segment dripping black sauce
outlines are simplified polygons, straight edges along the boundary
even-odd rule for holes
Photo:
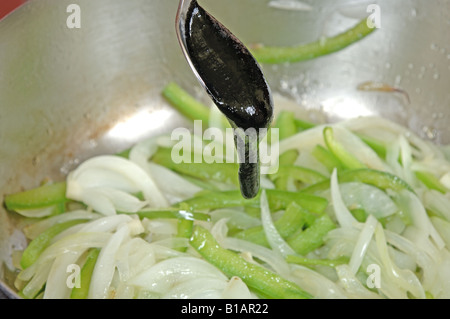
[[[235,130],[235,143],[239,158],[239,178],[242,196],[246,198],[254,198],[259,191],[260,181],[259,140],[263,137],[260,129],[267,129],[272,121],[273,114],[272,99],[269,87],[259,66],[246,47],[224,26],[201,7],[193,0],[187,14],[186,23],[184,27],[186,46],[192,64],[202,80],[207,92],[221,112],[226,116],[231,125]]]

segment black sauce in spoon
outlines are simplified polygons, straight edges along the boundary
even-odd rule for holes
[[[268,129],[273,117],[273,104],[270,90],[259,65],[245,46],[224,26],[193,0],[188,10],[184,27],[184,34],[186,49],[192,64],[208,93],[216,105],[226,117],[235,130],[235,143],[239,157],[239,180],[243,197],[252,198],[256,196],[259,190],[260,184],[259,141],[262,136],[260,129]]]

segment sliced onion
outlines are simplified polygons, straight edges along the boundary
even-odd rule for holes
[[[116,156],[99,156],[88,160],[81,164],[77,169],[70,173],[67,179],[67,187],[66,194],[68,198],[83,202],[85,196],[88,196],[90,201],[94,200],[90,194],[90,190],[106,187],[129,193],[135,193],[142,192],[145,198],[152,206],[163,207],[167,205],[167,201],[162,195],[154,182],[144,169],[132,161]],[[101,200],[103,207],[107,207],[104,199]]]
[[[443,250],[441,256],[442,258],[440,263],[435,266],[437,266],[435,271],[436,277],[435,281],[428,290],[433,296],[434,298],[441,299],[450,299],[450,289],[449,291],[450,283],[450,254],[448,250]]]
[[[342,256],[346,256],[350,257],[352,255],[355,245],[354,245],[360,233],[360,230],[354,227],[341,227],[330,231],[325,238],[326,247],[328,248],[328,258],[334,259],[338,258]]]
[[[313,7],[306,3],[298,1],[292,0],[273,0],[268,3],[268,6],[271,7],[279,9],[287,10],[300,11],[309,11],[313,10]]]
[[[425,298],[425,292],[421,283],[415,274],[411,271],[407,269],[400,269],[393,263],[389,254],[387,244],[382,226],[379,223],[375,232],[376,244],[382,267],[380,271],[382,276],[386,276],[388,278],[383,281],[379,289],[390,298],[408,298],[407,292],[409,292],[417,298]]]
[[[67,213],[57,215],[47,218],[35,223],[25,226],[23,230],[27,238],[32,239],[36,238],[39,234],[43,232],[52,226],[56,224],[61,223],[72,220],[82,219],[91,220],[99,218],[102,215],[82,210],[74,210],[76,211],[65,212]]]
[[[389,167],[383,162],[372,148],[371,148],[352,132],[345,127],[345,123],[339,123],[333,126],[333,130],[336,140],[343,145],[343,146],[347,151],[355,156],[360,162],[364,164],[369,168],[378,170],[389,171]]]
[[[142,168],[145,168],[146,165],[158,149],[159,145],[158,144],[158,138],[149,138],[134,145],[131,149],[128,156],[130,160],[138,165]]]
[[[438,217],[433,217],[430,218],[430,219],[434,227],[437,231],[442,237],[443,241],[444,241],[447,248],[448,250],[450,247],[450,223]]]
[[[310,152],[317,144],[324,145],[323,138],[323,133],[324,125],[320,125],[313,128],[296,134],[280,141],[278,147],[280,155],[289,150],[294,149],[301,151]]]
[[[343,183],[339,185],[341,195],[346,207],[363,208],[367,215],[373,215],[376,219],[387,217],[392,215],[399,211],[399,209],[394,202],[385,192],[374,186],[357,182],[352,182],[348,183]]]
[[[400,135],[399,138],[400,151],[401,159],[403,170],[403,179],[410,185],[414,185],[415,183],[415,179],[413,171],[411,170],[411,166],[413,161],[412,156],[412,152],[411,147],[409,143],[403,135]]]
[[[445,244],[441,237],[431,223],[424,206],[420,200],[416,195],[409,191],[404,190],[399,193],[397,197],[399,205],[411,216],[414,226],[423,231],[426,236],[430,236],[438,249],[442,249]]]
[[[108,216],[114,215],[117,211],[121,212],[136,213],[148,204],[146,201],[141,201],[136,197],[127,193],[126,192],[107,187],[92,188],[88,189],[82,194],[83,202],[94,210]]]
[[[111,232],[116,230],[120,226],[133,220],[131,216],[125,215],[115,215],[113,216],[109,216],[103,217],[85,224],[83,226],[79,231],[80,233],[101,232]]]
[[[91,299],[104,299],[109,297],[109,290],[114,274],[116,265],[116,261],[115,257],[118,250],[123,241],[129,236],[129,229],[127,225],[122,225],[111,237],[106,245],[104,246],[99,255],[92,275],[88,297]]]
[[[436,145],[426,141],[418,136],[409,129],[390,120],[383,118],[374,116],[372,117],[365,117],[352,119],[342,123],[344,126],[353,131],[366,132],[370,130],[377,133],[371,137],[380,138],[379,134],[390,132],[396,138],[400,135],[406,136],[409,142],[417,151],[412,154],[419,159],[431,156],[438,158],[443,158],[444,154],[439,149]]]
[[[181,281],[177,283],[170,289],[166,292],[161,295],[161,298],[166,299],[217,299],[221,298],[222,292],[227,286],[227,280],[221,278],[207,277],[199,276],[199,277],[190,279],[185,281]]]
[[[213,211],[209,213],[211,216],[212,222],[215,223],[222,219],[227,219],[227,223],[241,229],[245,229],[253,227],[261,226],[261,219],[251,216],[243,211],[238,209],[231,209],[225,208],[223,209],[218,209]]]
[[[159,146],[158,143],[158,138],[152,138],[137,144],[131,149],[129,157],[131,161],[135,162],[149,174],[157,185],[161,193],[159,196],[161,197],[164,195],[167,199],[167,194],[171,196],[170,201],[172,204],[191,197],[195,195],[195,193],[201,190],[199,187],[189,182],[171,170],[151,162],[149,160],[157,150]],[[160,204],[159,206],[165,206]]]
[[[359,236],[352,254],[349,264],[349,268],[352,273],[356,274],[362,263],[365,255],[369,246],[378,223],[377,219],[370,214]]]
[[[47,217],[54,214],[55,210],[55,206],[52,206],[43,208],[36,209],[32,209],[16,210],[14,211],[21,215],[25,217],[34,218],[40,218]]]
[[[339,186],[337,175],[337,171],[335,168],[331,176],[331,192],[332,202],[334,210],[337,220],[342,227],[350,227],[354,224],[358,223],[346,206],[342,198]]]
[[[227,227],[228,219],[229,218],[224,218],[220,220],[216,222],[215,222],[210,231],[213,236],[217,241],[221,245],[225,239],[226,239],[228,231],[228,225]]]
[[[100,233],[77,233],[67,236],[52,244],[43,251],[35,263],[24,270],[17,277],[22,280],[29,280],[39,272],[43,265],[48,268],[49,262],[53,262],[55,258],[68,252],[82,250],[94,247],[103,247],[110,238],[111,234],[102,232]]]
[[[346,294],[349,298],[358,299],[380,299],[381,297],[380,295],[369,290],[355,277],[355,273],[349,265],[340,265],[336,266],[336,272],[339,279],[339,283],[343,288],[345,290]]]
[[[279,255],[274,254],[273,250],[260,245],[255,244],[248,241],[236,238],[231,237],[227,237],[220,243],[224,248],[244,253],[249,253],[254,258],[259,259],[265,263],[276,272],[282,276],[286,277],[290,273],[288,265],[284,259]]]
[[[299,265],[291,265],[292,271],[292,275],[289,279],[295,282],[307,292],[313,296],[318,299],[346,299],[347,297],[341,287],[340,287],[334,282],[324,276],[313,270],[303,266]]]
[[[203,189],[198,186],[188,181],[179,175],[168,169],[162,166],[153,163],[149,163],[148,168],[150,173],[155,179],[157,183],[159,188],[166,196],[169,200],[169,204],[174,204],[192,197]]]
[[[423,202],[426,208],[429,209],[443,218],[448,221],[450,221],[450,198],[447,196],[435,190],[428,190],[423,193]]]
[[[320,173],[325,176],[329,176],[330,175],[328,169],[310,153],[306,152],[301,152],[297,158],[295,165],[311,169],[316,171]]]
[[[221,298],[224,299],[252,299],[256,298],[254,294],[252,294],[247,286],[242,280],[242,279],[236,276],[233,276],[229,281],[225,288],[222,292]]]
[[[176,285],[194,279],[205,278],[220,279],[226,281],[227,279],[225,275],[212,265],[201,259],[193,257],[175,257],[159,262],[147,270],[145,270],[128,281],[129,284],[145,289],[161,296],[170,291],[170,289]]]
[[[76,264],[76,262],[83,252],[88,249],[83,247],[83,248],[76,251],[71,249],[70,253],[66,253],[59,256],[55,259],[50,270],[46,284],[45,290],[43,298],[46,299],[66,299],[70,297],[71,290],[68,283],[70,272],[67,272],[68,266]]]
[[[138,237],[130,240],[122,245],[119,249],[116,255],[116,265],[119,277],[121,281],[126,281],[141,272],[155,264],[156,260],[153,245]]]
[[[281,236],[275,226],[273,222],[267,198],[265,190],[262,191],[260,205],[261,209],[261,218],[264,231],[267,240],[269,244],[276,254],[278,254],[285,258],[288,255],[295,255],[295,251],[291,248]]]
[[[39,269],[34,269],[32,274],[30,269],[33,265],[29,267],[20,273],[17,278],[15,284],[17,288],[18,286],[17,281],[29,281],[22,290],[23,295],[29,298],[34,298],[44,286],[48,278],[49,273],[53,263],[53,260],[48,260],[40,264],[39,267],[33,267]]]
[[[420,249],[411,241],[404,237],[392,232],[385,230],[386,239],[388,243],[406,254],[412,258],[415,262],[423,271],[422,280],[424,288],[430,287],[436,276],[435,269],[435,263],[428,253]]]

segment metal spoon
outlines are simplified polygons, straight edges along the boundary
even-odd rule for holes
[[[239,179],[243,198],[254,198],[259,191],[260,183],[259,142],[272,120],[273,114],[273,104],[270,89],[258,64],[245,45],[223,25],[201,7],[196,0],[181,0],[179,6],[176,19],[176,29],[178,38],[184,54],[190,66],[200,82],[221,112],[225,115],[235,131],[235,143],[239,159]]]

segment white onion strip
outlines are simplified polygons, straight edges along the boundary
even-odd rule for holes
[[[263,190],[261,196],[260,204],[261,208],[261,218],[264,231],[268,242],[272,249],[278,254],[285,258],[289,255],[296,255],[295,251],[289,246],[279,233],[274,224],[272,218],[266,194],[265,190]]]
[[[337,220],[342,227],[351,227],[355,224],[358,223],[346,206],[342,198],[339,188],[338,180],[337,175],[337,169],[334,169],[331,178],[331,190],[332,202]]]
[[[356,274],[358,270],[361,265],[368,248],[371,241],[377,225],[378,223],[377,219],[371,215],[369,215],[365,224],[359,236],[354,249],[349,263],[350,271],[354,274]]]
[[[93,272],[88,297],[91,299],[104,299],[109,297],[109,290],[114,274],[116,266],[116,261],[115,257],[118,250],[123,241],[129,236],[129,230],[128,225],[125,224],[120,227],[117,232],[113,234],[107,244],[103,248],[100,253]]]

